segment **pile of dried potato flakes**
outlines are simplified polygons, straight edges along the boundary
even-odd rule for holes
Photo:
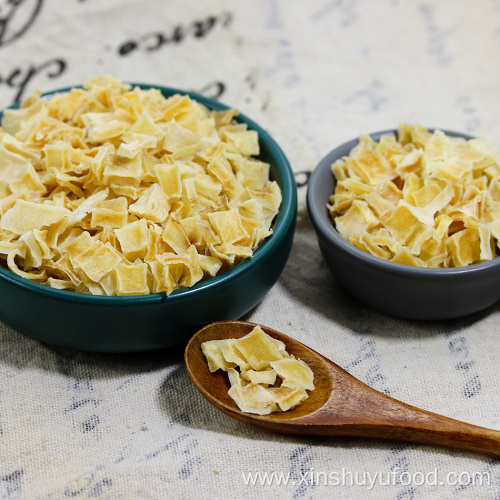
[[[286,411],[293,408],[309,397],[307,391],[312,391],[314,387],[314,374],[308,365],[302,361],[287,353],[285,344],[265,333],[260,326],[256,326],[250,333],[239,339],[215,340],[204,342],[201,347],[207,360],[210,372],[214,372],[220,369],[227,372],[231,386],[228,393],[243,412],[265,415],[277,411]],[[277,379],[282,381],[280,385],[276,384]]]
[[[0,131],[0,253],[10,270],[20,276],[55,288],[99,295],[136,295],[160,292],[168,294],[179,287],[189,287],[203,279],[221,273],[242,260],[250,257],[262,241],[272,233],[271,224],[280,207],[281,193],[278,184],[269,180],[269,165],[252,157],[259,154],[258,133],[235,121],[237,110],[212,111],[185,95],[163,96],[159,90],[134,88],[111,76],[90,79],[83,87],[45,99],[38,93],[24,102],[19,110],[5,110]]]
[[[342,237],[365,252],[392,262],[420,267],[439,268],[459,267],[490,260],[498,256],[500,241],[500,152],[493,144],[483,139],[468,140],[448,136],[438,129],[432,133],[418,125],[401,124],[398,129],[397,138],[383,135],[377,144],[368,136],[362,136],[350,156],[339,159],[332,166],[332,172],[337,181],[335,191],[328,206],[336,228]]]

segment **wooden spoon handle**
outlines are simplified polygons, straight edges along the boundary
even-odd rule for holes
[[[318,424],[318,433],[324,435],[353,436],[415,442],[474,451],[500,457],[500,431],[493,430],[473,425],[423,410],[394,399],[375,390],[352,376],[329,360],[335,382],[334,387],[343,389],[333,390],[330,399],[321,410],[310,416],[309,425]]]
[[[363,420],[358,422],[342,423],[336,419],[330,424],[319,425],[316,432],[321,435],[360,437],[413,442],[473,451],[487,454],[496,457],[500,457],[500,432],[462,422],[415,408],[408,407],[398,415],[394,415],[387,418],[383,415],[371,421]]]

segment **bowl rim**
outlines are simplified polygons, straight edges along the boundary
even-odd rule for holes
[[[272,226],[273,232],[253,253],[252,257],[246,259],[221,274],[202,281],[190,287],[179,288],[167,296],[165,292],[128,296],[107,296],[86,294],[65,290],[60,290],[38,283],[17,275],[0,265],[0,278],[24,289],[63,301],[74,302],[91,305],[135,306],[161,303],[168,300],[169,303],[182,302],[191,298],[193,294],[200,296],[209,293],[213,287],[230,282],[249,272],[254,265],[265,259],[266,255],[286,237],[290,224],[294,224],[297,207],[297,192],[295,179],[290,163],[281,148],[269,133],[257,123],[244,114],[239,113],[237,119],[258,132],[259,142],[264,145],[275,160],[274,165],[280,172],[283,186],[281,187],[282,197],[281,205]],[[124,81],[123,83],[143,89],[158,89],[164,96],[169,97],[175,94],[186,95],[210,109],[221,111],[235,108],[192,91],[162,85]],[[76,88],[83,88],[81,84],[55,89],[42,93],[42,97],[48,98],[56,94],[67,93]],[[0,122],[5,109],[17,109],[22,101],[18,101],[0,111]]]
[[[326,171],[330,172],[334,189],[336,181],[331,171],[331,164],[336,160],[346,155],[345,151],[349,152],[359,143],[359,137],[345,142],[335,148],[322,158],[310,176],[306,198],[308,211],[311,221],[317,233],[319,240],[332,245],[344,254],[352,257],[368,266],[374,267],[382,271],[397,275],[423,279],[430,278],[452,278],[471,273],[478,274],[486,274],[495,269],[500,269],[500,257],[495,258],[489,261],[456,268],[421,268],[388,261],[365,252],[350,243],[341,236],[335,228],[332,221],[326,205],[328,200],[319,200],[316,195],[324,179]],[[367,134],[375,140],[379,140],[382,135],[397,135],[397,129],[389,129]],[[440,128],[445,134],[469,140],[476,137],[467,134]],[[432,132],[437,128],[426,129]]]

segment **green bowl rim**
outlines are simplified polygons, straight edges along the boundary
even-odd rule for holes
[[[168,296],[163,292],[144,295],[126,296],[105,296],[85,294],[64,290],[60,290],[28,280],[0,266],[0,279],[5,279],[13,284],[29,290],[35,292],[64,301],[101,305],[127,306],[160,303],[165,301],[176,302],[187,300],[194,294],[200,295],[210,292],[212,287],[233,280],[249,271],[254,264],[264,259],[266,254],[282,240],[286,237],[290,225],[294,223],[297,209],[297,193],[295,179],[289,161],[277,143],[266,130],[245,115],[240,113],[237,119],[248,125],[250,129],[257,130],[260,142],[264,144],[272,157],[276,159],[274,165],[280,171],[282,179],[282,203],[273,225],[273,234],[266,239],[255,251],[252,257],[245,260],[220,275],[208,279],[188,288],[182,288],[175,290]],[[187,95],[210,109],[219,110],[231,109],[231,107],[220,102],[197,93],[176,88],[144,83],[123,82],[142,89],[158,89],[166,97],[176,94]],[[74,88],[82,88],[81,84],[54,90],[43,93],[42,97],[49,97],[59,93],[68,93]],[[21,105],[19,101],[4,109],[16,109]],[[0,110],[0,121],[4,111]]]

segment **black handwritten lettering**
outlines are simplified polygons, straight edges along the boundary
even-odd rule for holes
[[[444,31],[437,19],[434,6],[432,5],[421,5],[419,8],[419,12],[426,28],[428,36],[428,40],[427,49],[428,53],[436,58],[439,65],[446,66],[452,62],[452,56],[448,46],[449,44],[448,40],[454,29],[454,27]]]
[[[397,493],[396,497],[398,500],[409,499],[413,499],[415,495],[415,486],[408,484],[403,484],[401,480],[401,474],[408,473],[410,466],[410,460],[406,451],[413,449],[411,446],[404,444],[400,444],[391,448],[386,460],[389,467],[388,478],[390,474],[394,474],[395,485],[402,488]],[[390,483],[384,483],[387,485]]]
[[[107,473],[106,467],[99,465],[90,475],[85,474],[73,480],[67,484],[64,490],[64,496],[70,498],[78,497],[84,493],[86,493],[86,498],[96,498],[100,496],[107,490],[109,495],[109,491],[113,486],[113,482],[111,478],[105,477],[99,479],[95,476],[104,475]]]
[[[178,43],[182,42],[182,41],[185,37],[185,33],[182,28],[181,26],[176,26],[174,29],[173,34],[170,40],[171,42]]]
[[[22,492],[22,481],[25,474],[25,470],[16,470],[9,474],[0,477],[0,482],[5,483],[6,485],[6,494],[4,497],[2,494],[2,498],[10,498],[19,497]]]
[[[124,56],[133,51],[138,47],[138,43],[133,41],[128,41],[123,43],[120,47],[118,52],[120,56]]]
[[[363,334],[370,333],[370,328],[366,329],[358,327],[358,333],[361,343],[361,347],[358,351],[356,358],[346,366],[347,371],[362,364],[366,369],[365,376],[367,383],[386,395],[390,395],[391,391],[387,383],[387,378],[384,373],[380,361],[380,356],[377,352],[375,339],[366,338]]]
[[[33,23],[38,15],[42,6],[43,0],[9,0],[0,5],[0,46],[3,46],[21,37],[29,28]]]
[[[152,452],[144,456],[140,461],[142,462],[149,461],[166,454],[170,454],[182,457],[184,460],[178,471],[178,477],[183,480],[187,479],[202,467],[202,459],[198,452],[199,441],[189,433],[185,433]]]
[[[448,345],[450,353],[456,358],[457,362],[455,366],[456,370],[461,373],[464,379],[463,393],[465,397],[472,398],[478,395],[481,391],[481,381],[479,375],[475,369],[476,363],[475,359],[471,359],[471,355],[467,340],[465,336],[453,336],[449,342]]]
[[[298,446],[289,454],[290,468],[290,475],[294,480],[293,484],[296,488],[293,494],[293,498],[303,498],[317,486],[314,481],[314,477],[311,473],[313,470],[314,461],[313,448],[310,444],[305,446]]]
[[[150,52],[158,50],[163,44],[167,43],[166,37],[161,33],[150,33],[140,38],[144,42],[143,45],[145,50]]]
[[[217,16],[209,16],[204,19],[194,21],[187,25],[175,25],[169,33],[165,33],[161,31],[155,32],[149,32],[138,37],[137,39],[127,40],[120,44],[118,48],[118,54],[121,56],[126,56],[138,50],[146,52],[154,52],[169,44],[178,44],[189,37],[200,39],[205,37],[218,26],[225,27],[229,26],[232,20],[232,14],[225,12]]]
[[[81,423],[81,431],[85,433],[90,432],[100,425],[100,421],[99,416],[94,414],[92,414],[86,419]]]
[[[193,23],[193,36],[196,38],[202,38],[207,35],[210,30],[214,27],[217,20],[216,17],[211,16],[203,21],[197,21]]]
[[[299,171],[294,174],[296,183],[298,188],[304,187],[308,184],[310,177],[312,173],[311,171]]]
[[[226,83],[219,81],[214,81],[208,83],[202,87],[198,90],[196,92],[212,99],[217,99],[221,97],[224,93],[226,89]]]
[[[67,65],[66,61],[59,59],[51,59],[38,65],[33,64],[25,68],[15,68],[10,73],[5,76],[0,75],[0,85],[4,84],[10,88],[16,91],[13,102],[20,100],[24,95],[24,93],[28,86],[28,84],[38,76],[43,74],[50,79],[58,78],[66,69]]]

